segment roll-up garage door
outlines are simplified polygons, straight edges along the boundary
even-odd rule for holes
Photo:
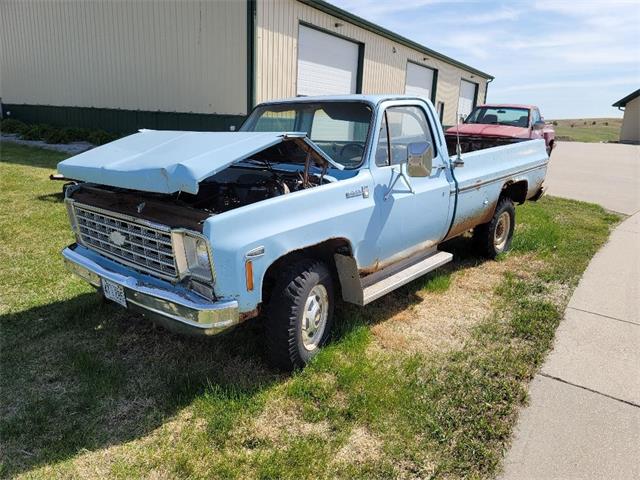
[[[465,80],[461,80],[460,89],[460,93],[458,107],[458,114],[465,117],[469,115],[474,106],[474,100],[476,97],[476,91],[477,85],[474,83]]]
[[[435,70],[409,62],[407,64],[405,88],[405,93],[430,99],[432,98],[432,94],[434,75],[434,71]]]
[[[356,93],[358,68],[359,44],[305,26],[300,24],[299,28],[298,49],[297,94],[308,96],[312,95],[345,94]]]

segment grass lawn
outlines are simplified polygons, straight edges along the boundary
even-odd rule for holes
[[[551,198],[517,208],[518,223],[512,252],[491,263],[470,254],[468,237],[447,244],[457,259],[435,274],[419,279],[365,308],[339,306],[334,340],[306,370],[287,376],[269,369],[262,358],[260,321],[254,321],[222,337],[200,340],[171,334],[115,306],[101,303],[91,288],[64,270],[58,251],[72,241],[60,194],[61,184],[47,180],[62,154],[3,143],[0,152],[0,366],[0,476],[42,478],[62,477],[249,478],[486,478],[497,474],[520,407],[527,401],[527,385],[550,347],[565,305],[590,259],[607,238],[618,217],[590,204]]]
[[[555,130],[557,139],[562,141],[595,142],[607,142],[618,141],[622,122],[622,118],[599,118],[597,119],[582,119],[556,120]]]

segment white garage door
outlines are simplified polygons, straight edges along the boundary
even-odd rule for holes
[[[467,117],[473,108],[473,103],[476,96],[476,91],[477,85],[474,83],[465,80],[461,80],[459,101],[458,108],[458,114]]]
[[[434,76],[434,70],[432,69],[408,62],[407,65],[405,89],[406,94],[414,95],[424,97],[431,99]]]
[[[356,93],[359,50],[359,44],[336,37],[305,26],[299,25],[298,50],[297,94],[307,96],[314,95],[343,94]]]

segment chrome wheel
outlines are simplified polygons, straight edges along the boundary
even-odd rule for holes
[[[497,251],[501,251],[504,250],[508,240],[511,228],[511,218],[508,212],[504,211],[499,217],[495,227],[494,236],[494,246]]]
[[[329,299],[327,290],[321,283],[312,288],[306,300],[302,317],[302,339],[304,347],[308,350],[313,350],[319,347],[325,332],[329,309]]]

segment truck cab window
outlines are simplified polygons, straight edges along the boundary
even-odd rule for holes
[[[387,107],[382,123],[375,157],[377,166],[396,165],[407,160],[407,148],[410,143],[427,141],[434,145],[430,129],[424,112],[420,107],[414,106]]]

